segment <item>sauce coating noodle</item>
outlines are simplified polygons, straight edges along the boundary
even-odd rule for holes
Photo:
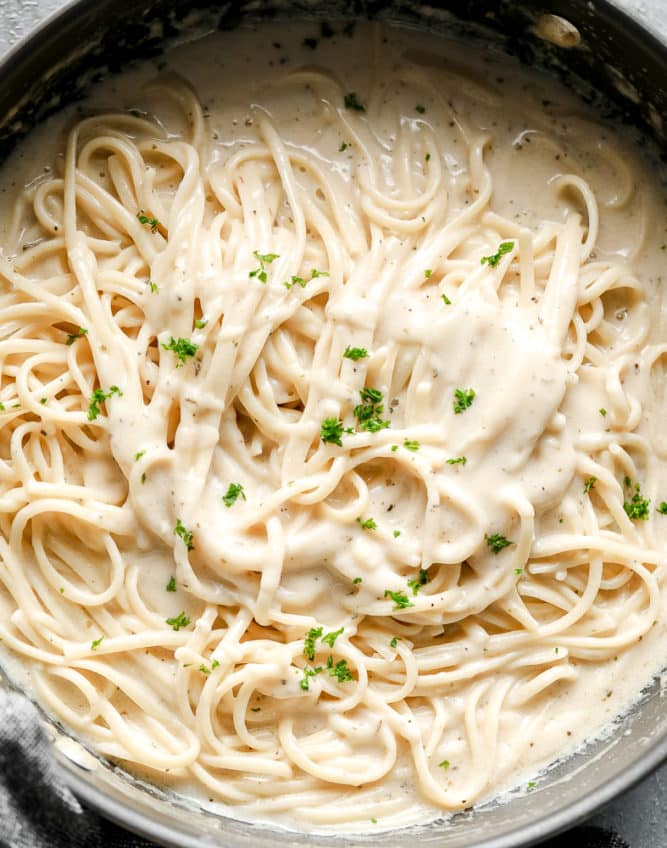
[[[47,173],[29,182],[5,223],[0,269],[0,635],[45,707],[110,758],[157,781],[233,805],[241,815],[290,816],[302,826],[390,824],[469,807],[570,749],[625,706],[663,660],[651,633],[664,627],[664,434],[664,309],[654,273],[666,224],[640,164],[558,91],[546,106],[540,82],[526,82],[516,68],[475,67],[435,38],[368,27],[317,42],[318,54],[302,41],[313,27],[290,33],[276,24],[269,30],[222,35],[176,52],[170,61],[179,74],[134,71],[116,94],[109,83],[80,117],[52,133]],[[272,57],[243,78],[247,55]],[[98,110],[112,98],[124,109]]]

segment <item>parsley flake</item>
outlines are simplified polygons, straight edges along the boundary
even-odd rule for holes
[[[394,610],[404,609],[409,607],[413,607],[414,605],[409,599],[407,595],[401,591],[397,591],[385,590],[384,595],[385,598],[389,597],[395,603]]]
[[[449,761],[445,759],[438,764],[438,768],[449,769],[450,765]]]
[[[115,395],[122,396],[122,392],[117,385],[112,385],[106,394],[102,389],[95,389],[92,394],[89,404],[88,415],[88,420],[91,421],[96,420],[100,413],[100,404]]]
[[[176,339],[172,336],[168,343],[162,343],[162,348],[175,353],[179,361],[176,367],[182,367],[189,357],[193,357],[200,346],[186,338],[180,337]]]
[[[470,408],[475,398],[475,392],[473,389],[463,390],[457,388],[454,393],[453,408],[455,414],[459,414]]]
[[[596,476],[592,476],[586,480],[584,486],[583,490],[585,494],[589,493],[591,489],[595,487],[595,484],[597,480]]]
[[[77,339],[82,337],[88,334],[88,329],[81,327],[79,327],[76,333],[68,334],[66,342],[66,346],[71,346]]]
[[[424,276],[427,280],[428,279],[432,276],[432,269],[426,269],[424,272]]]
[[[174,533],[181,538],[188,551],[194,549],[193,540],[193,531],[188,531],[182,523],[180,518],[178,518],[174,529]]]
[[[514,242],[508,241],[500,244],[496,253],[492,255],[482,257],[481,262],[482,265],[487,264],[491,267],[495,268],[499,263],[503,255],[510,253],[514,246]]]
[[[313,677],[322,672],[322,667],[309,668],[307,667],[303,669],[304,676],[300,682],[300,688],[305,691],[309,691],[309,680]]]
[[[414,109],[420,114],[424,114],[426,111],[426,107],[421,104],[417,104]]]
[[[320,436],[322,442],[327,443],[334,444],[342,447],[342,441],[341,437],[343,433],[343,423],[338,418],[330,417],[323,420],[321,425]]]
[[[420,447],[419,441],[415,440],[411,440],[406,438],[403,444],[404,448],[412,452],[418,451]]]
[[[339,683],[351,681],[354,679],[345,659],[340,660],[334,664],[333,657],[329,656],[327,660],[327,666],[330,676],[335,677]]]
[[[362,403],[354,407],[354,414],[357,419],[359,428],[363,431],[374,432],[390,427],[390,422],[380,417],[384,411],[384,407],[382,403],[383,396],[380,391],[371,387],[365,387],[360,392],[360,396]]]
[[[152,233],[156,232],[161,226],[160,221],[155,218],[145,214],[142,209],[136,216],[140,224],[145,225],[149,225]]]
[[[146,284],[149,288],[152,294],[156,294],[159,292],[159,288],[157,284],[149,278],[146,282]]]
[[[139,461],[146,453],[145,449],[138,451],[135,455],[135,461]]]
[[[352,583],[356,585],[362,583],[362,578],[360,577],[355,577],[352,581]]]
[[[349,146],[348,143],[344,142],[342,142],[338,150],[338,152],[344,152],[348,147]]]
[[[461,456],[454,458],[450,458],[446,460],[447,464],[452,465],[459,465],[457,464],[466,465],[467,463],[467,456]]]
[[[265,285],[267,281],[267,273],[264,265],[270,264],[274,261],[279,258],[279,255],[272,253],[262,254],[255,250],[253,254],[259,263],[259,268],[249,272],[249,277],[258,279]]]
[[[186,612],[181,612],[176,616],[172,618],[167,618],[166,623],[171,626],[174,631],[178,631],[182,628],[187,627],[190,622],[190,618],[184,613]]]
[[[396,648],[397,644],[401,637],[394,636],[390,641],[390,644],[389,642],[391,648]]]
[[[500,534],[494,534],[490,536],[486,536],[486,542],[488,546],[494,554],[498,554],[503,549],[513,544],[513,541],[509,540],[504,536]]]
[[[197,319],[194,321],[194,325],[196,329],[201,329],[205,328],[208,322],[208,320],[204,319]]]
[[[600,407],[599,412],[603,417],[606,417],[607,413],[607,411],[605,408],[601,408]]]
[[[635,520],[649,520],[649,511],[650,499],[642,498],[639,483],[635,484],[635,490],[630,501],[625,501],[623,505],[624,510],[630,519]],[[632,485],[627,476],[624,481],[628,488]]]
[[[657,508],[658,512],[663,515],[667,515],[667,502],[664,501],[660,503],[660,504]]]
[[[323,629],[321,626],[317,628],[311,628],[308,632],[304,640],[303,654],[311,661],[314,659],[316,651],[316,640],[322,636]]]
[[[344,627],[340,627],[339,629],[326,634],[321,637],[321,641],[329,645],[329,647],[333,648],[336,640],[344,631]]]
[[[430,580],[427,570],[423,569],[420,569],[418,579],[409,579],[407,582],[408,587],[412,589],[413,596],[417,595],[417,594],[422,586],[427,584]]]
[[[442,293],[441,296],[442,300],[445,305],[451,305],[451,301],[447,296],[446,294]]]
[[[92,641],[91,646],[91,650],[96,650],[102,642],[105,636],[101,636],[101,637],[97,639]]]
[[[377,529],[377,524],[373,518],[371,517],[367,519],[362,521],[361,517],[356,519],[362,528],[366,530],[373,530]]]
[[[226,494],[221,498],[226,507],[230,508],[235,503],[239,496],[245,501],[247,499],[244,490],[243,485],[238,483],[230,483]]]
[[[169,579],[168,583],[166,585],[166,591],[169,592],[176,592],[177,587],[175,577],[172,575]]]
[[[366,348],[354,347],[347,346],[343,355],[344,357],[353,361],[357,361],[364,358],[368,358],[368,352]]]

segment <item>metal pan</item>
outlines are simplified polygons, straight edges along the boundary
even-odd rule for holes
[[[554,0],[545,6],[532,0],[433,0],[428,4],[406,0],[255,0],[217,4],[207,0],[76,0],[46,21],[0,63],[0,163],[35,124],[83,93],[101,75],[124,69],[132,60],[158,55],[171,41],[216,27],[231,30],[245,19],[294,15],[345,19],[367,17],[454,34],[467,39],[474,50],[493,46],[554,74],[602,111],[608,120],[622,121],[635,129],[638,143],[655,145],[663,157],[667,151],[667,128],[660,117],[667,114],[667,45],[608,1]],[[179,801],[86,753],[68,738],[65,731],[47,720],[63,778],[84,801],[110,819],[165,846],[184,848],[224,845],[233,848],[299,848],[362,845],[398,848],[410,842],[424,848],[517,848],[530,845],[570,827],[637,782],[667,758],[667,715],[657,681],[611,734],[557,765],[533,792],[503,804],[489,804],[436,823],[366,836],[316,837],[212,815],[191,802]],[[570,27],[542,16],[546,13],[563,17]]]

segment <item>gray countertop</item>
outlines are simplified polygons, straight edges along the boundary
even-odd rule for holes
[[[667,764],[635,788],[610,804],[589,822],[606,829],[614,829],[630,848],[662,848],[667,845]],[[65,0],[0,0],[0,56],[30,31],[44,18],[68,4]],[[611,0],[618,6],[639,19],[663,39],[667,40],[667,0]],[[548,3],[545,8],[548,12]]]

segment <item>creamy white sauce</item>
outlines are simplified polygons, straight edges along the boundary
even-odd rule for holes
[[[3,569],[0,586],[0,635],[20,661],[5,653],[3,662],[53,712],[103,754],[177,791],[232,806],[239,817],[268,818],[296,827],[390,827],[469,806],[528,780],[626,710],[665,661],[664,547],[667,519],[655,509],[667,497],[664,384],[659,346],[666,340],[660,283],[667,235],[663,197],[627,141],[597,124],[570,95],[508,63],[480,61],[456,44],[418,33],[365,26],[305,46],[318,27],[276,25],[209,37],[98,86],[87,103],[50,121],[23,145],[3,173],[3,307],[27,300],[12,273],[39,280],[81,316],[87,335],[65,344],[67,318],[25,312],[0,327],[6,435],[28,414],[32,442],[2,441]],[[63,155],[74,120],[103,110],[139,115],[83,126],[79,150],[78,230],[67,223],[61,187],[35,202],[54,174],[75,181]],[[603,583],[582,618],[560,633],[551,622],[579,604],[596,556],[604,557]],[[9,522],[46,497],[59,499],[54,520],[16,539]],[[41,340],[56,366],[34,364],[35,380],[20,385],[16,358],[40,355],[40,342],[12,350],[12,332]],[[355,412],[363,387],[381,389],[384,427],[368,433]],[[309,628],[345,632],[309,660],[302,651]],[[86,415],[95,373],[109,400],[91,426]],[[626,517],[636,481],[650,504],[648,521]],[[58,580],[29,551],[35,535],[45,539]],[[170,338],[187,338],[198,347],[182,364],[168,347]],[[342,420],[341,446],[321,442],[321,423]],[[135,219],[140,208],[168,228],[168,240]],[[337,681],[326,664],[345,662],[354,679]],[[226,506],[230,483],[242,483],[245,496]],[[36,246],[62,237],[68,244],[43,255]],[[125,298],[113,312],[96,290]],[[343,95],[354,92],[364,111],[343,107]],[[186,80],[205,110],[197,131],[196,101],[180,80]],[[366,348],[368,357],[345,359],[346,347]],[[456,389],[475,394],[456,412]],[[74,503],[87,517],[57,518]]]

